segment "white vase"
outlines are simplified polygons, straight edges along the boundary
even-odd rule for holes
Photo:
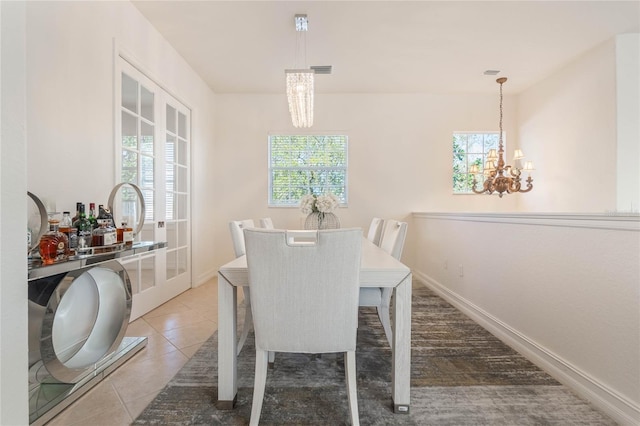
[[[334,213],[312,212],[307,217],[305,221],[304,228],[308,230],[319,229],[336,229],[340,228],[340,222],[338,218]]]

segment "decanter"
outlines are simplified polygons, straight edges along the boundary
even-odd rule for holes
[[[50,230],[42,236],[39,242],[39,252],[43,263],[47,265],[68,259],[69,254],[69,242],[67,236],[58,229],[59,225],[59,221],[55,219],[50,219],[49,222]]]

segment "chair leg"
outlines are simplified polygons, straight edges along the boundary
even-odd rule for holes
[[[266,380],[267,374],[268,352],[260,349],[256,349],[256,358],[255,371],[254,388],[251,413],[250,422],[250,426],[257,426],[259,423],[263,401],[265,390]]]
[[[390,322],[390,311],[389,306],[379,306],[377,309],[378,315],[389,344],[391,348],[393,347],[392,343],[392,339],[393,335]]]
[[[274,368],[275,358],[275,352],[272,351],[268,353],[268,366],[271,370],[272,369]]]
[[[243,327],[240,336],[237,348],[237,355],[239,355],[245,343],[253,324],[249,288],[247,287],[243,287],[244,296],[245,312]]]
[[[357,395],[356,368],[356,358],[355,351],[345,352],[345,373],[347,384],[348,398],[351,417],[351,424],[354,426],[359,426],[359,417]]]

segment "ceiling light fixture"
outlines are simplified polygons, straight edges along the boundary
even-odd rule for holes
[[[310,69],[304,69],[306,66],[306,33],[308,30],[308,19],[306,14],[295,14],[296,38],[295,69],[285,69],[286,81],[286,93],[293,126],[297,128],[311,127],[313,123],[314,79],[314,70]],[[302,67],[299,65],[302,58]]]
[[[472,164],[468,173],[473,174],[472,191],[478,194],[490,194],[497,192],[501,198],[506,193],[523,192],[521,193],[532,191],[532,181],[530,172],[534,170],[532,161],[525,162],[524,167],[513,167],[509,165],[505,165],[504,156],[503,131],[503,93],[502,86],[508,79],[503,77],[496,80],[500,85],[500,97],[499,148],[497,154],[495,149],[491,149],[487,155],[486,162],[482,172],[477,164]],[[522,189],[522,185],[520,177],[522,170],[528,171],[529,175],[526,181],[527,185],[526,189]],[[520,149],[514,150],[514,161],[520,163],[524,156]],[[478,184],[477,177],[480,173],[484,175],[484,180],[482,190],[476,190]]]

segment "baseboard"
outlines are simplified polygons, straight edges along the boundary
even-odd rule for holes
[[[194,281],[194,287],[197,287],[214,278],[217,277],[217,269],[214,269],[199,275]]]
[[[640,406],[614,391],[552,352],[534,342],[521,333],[509,326],[422,272],[412,270],[414,278],[432,290],[475,321],[505,343],[517,351],[557,380],[571,389],[577,394],[590,402],[621,425],[640,425]]]

